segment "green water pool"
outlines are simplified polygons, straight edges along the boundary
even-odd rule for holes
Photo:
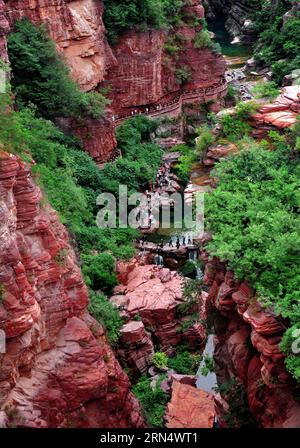
[[[220,16],[212,21],[208,21],[208,29],[216,35],[215,41],[221,45],[223,55],[229,57],[246,57],[251,56],[251,48],[247,46],[239,44],[232,44],[232,38],[228,32],[225,27],[225,18]]]

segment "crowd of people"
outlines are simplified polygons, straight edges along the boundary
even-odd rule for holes
[[[172,182],[171,163],[166,163],[161,166],[156,176],[155,182],[151,183],[145,193],[146,194],[147,202],[140,205],[138,214],[136,219],[140,219],[142,229],[152,228],[152,226],[157,226],[157,219],[159,219],[159,208],[161,204],[162,199],[162,195],[168,188],[172,187]]]

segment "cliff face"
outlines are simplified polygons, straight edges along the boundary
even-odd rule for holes
[[[0,57],[3,61],[7,62],[8,61],[7,48],[6,37],[10,29],[9,24],[9,23],[5,14],[5,8],[4,1],[0,0]]]
[[[12,28],[16,21],[27,16],[31,21],[37,24],[45,23],[52,39],[56,42],[58,50],[64,57],[71,70],[72,77],[84,91],[90,91],[96,88],[103,79],[106,72],[116,61],[105,37],[105,30],[102,18],[103,12],[103,5],[101,1],[95,0],[78,0],[74,1],[58,0],[7,0],[5,6],[5,12]],[[71,132],[80,138],[84,148],[99,164],[109,161],[114,155],[117,146],[114,127],[109,112],[103,119],[97,120],[88,119],[80,123],[75,120],[58,120],[64,131]]]
[[[4,335],[6,340],[6,349],[2,344],[0,354],[0,417],[2,426],[59,427],[135,427],[143,425],[138,404],[129,389],[130,385],[127,377],[121,369],[107,342],[102,327],[87,313],[88,295],[74,253],[70,246],[66,229],[62,226],[56,213],[48,206],[43,206],[41,192],[33,180],[29,168],[17,157],[1,151],[0,158],[0,279],[1,292],[0,315],[1,343]]]
[[[115,63],[114,57],[105,37],[105,28],[102,20],[103,10],[103,5],[101,1],[95,0],[47,0],[43,1],[39,0],[6,0],[6,14],[12,26],[17,20],[27,16],[33,23],[44,23],[47,27],[51,37],[56,43],[59,50],[64,56],[71,69],[72,76],[77,82],[83,90],[88,91],[94,89],[103,79],[104,75],[111,65]]]
[[[285,328],[282,322],[271,311],[261,308],[255,298],[255,294],[246,282],[238,282],[234,280],[233,273],[227,270],[225,265],[215,259],[206,265],[204,282],[209,288],[208,299],[212,306],[220,312],[223,318],[219,324],[215,325],[217,340],[215,352],[216,371],[220,384],[227,383],[234,378],[244,385],[247,394],[249,406],[259,426],[266,428],[285,428],[300,427],[300,404],[295,399],[295,384],[285,368],[284,363],[284,356],[281,352],[279,346]]]
[[[172,104],[171,109],[166,111],[166,116],[178,116],[184,104],[194,103],[198,104],[213,100],[218,102],[226,93],[226,85],[222,82],[225,69],[225,64],[222,56],[215,53],[209,48],[197,49],[194,44],[195,34],[201,31],[201,25],[195,28],[187,25],[171,32],[152,30],[142,33],[131,31],[121,37],[118,45],[111,49],[106,40],[103,19],[103,3],[98,0],[78,0],[74,1],[60,0],[6,0],[5,5],[5,12],[11,26],[19,19],[27,17],[36,24],[45,23],[51,36],[70,67],[72,76],[84,91],[96,90],[101,83],[110,89],[111,109],[115,115],[126,116],[138,109],[144,112],[151,108],[155,110],[167,104]],[[68,129],[73,132],[83,141],[84,149],[100,164],[110,160],[116,155],[116,143],[111,113],[102,120],[87,120],[83,123],[63,122],[63,129]],[[190,20],[200,19],[204,17],[204,8],[199,0],[195,1],[185,8],[185,13]],[[182,47],[175,56],[166,51],[166,43],[176,36],[180,37]],[[186,71],[188,79],[182,83],[178,78],[179,69]],[[8,25],[4,18],[3,27]]]
[[[217,86],[221,83],[225,68],[223,56],[213,52],[211,48],[196,48],[194,41],[197,33],[201,32],[202,26],[191,26],[185,25],[171,32],[152,30],[141,33],[130,31],[121,37],[118,44],[112,48],[118,64],[111,68],[105,77],[105,86],[110,88],[111,107],[117,115],[130,113],[136,109],[145,112],[145,108],[160,107],[189,92],[196,92],[193,98],[186,99],[186,103],[205,102],[204,97],[196,93],[202,89],[211,89],[212,99],[219,100],[226,91],[226,85],[219,91]],[[186,16],[194,20],[204,18],[204,9],[200,1],[194,1],[190,6],[185,8]],[[178,50],[175,55],[170,53],[167,48],[168,42],[178,38]],[[178,78],[178,70],[185,70],[188,79],[182,83]]]

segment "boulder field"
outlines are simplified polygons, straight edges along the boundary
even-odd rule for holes
[[[184,302],[182,289],[183,279],[178,273],[169,269],[147,264],[140,264],[139,258],[127,263],[118,263],[119,280],[122,284],[115,288],[115,294],[110,299],[112,303],[120,309],[122,315],[127,321],[121,331],[121,343],[118,354],[123,361],[132,368],[134,372],[146,373],[151,363],[151,359],[154,352],[154,343],[159,342],[162,351],[172,354],[176,345],[186,342],[190,350],[196,350],[205,344],[206,334],[205,328],[199,322],[187,324],[192,314],[196,313],[200,316],[204,312],[196,303],[187,315],[181,315],[178,310],[178,306]]]

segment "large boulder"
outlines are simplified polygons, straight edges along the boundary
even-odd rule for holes
[[[172,386],[172,396],[167,408],[165,418],[167,428],[213,428],[215,416],[214,396],[210,394],[187,384],[174,380]]]

